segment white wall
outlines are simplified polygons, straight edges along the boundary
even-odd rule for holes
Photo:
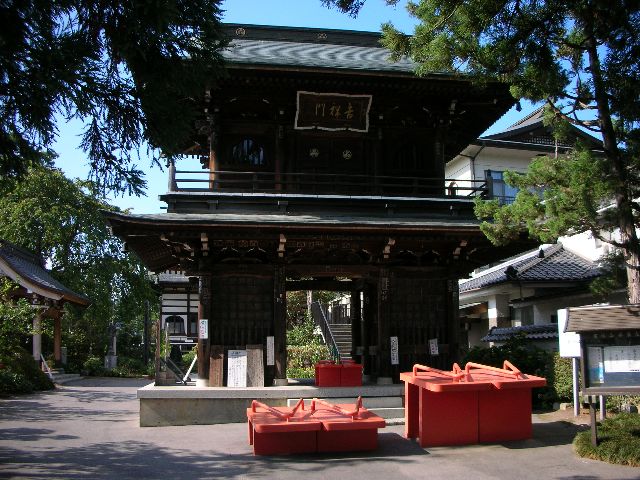
[[[491,147],[487,147],[480,152],[475,160],[475,178],[479,179],[483,179],[485,175],[485,170],[526,172],[531,160],[540,152],[534,151],[506,149]]]

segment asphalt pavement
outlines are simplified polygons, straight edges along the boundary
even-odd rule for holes
[[[150,381],[142,379],[87,378],[65,384],[50,392],[0,399],[0,478],[67,479],[108,479],[151,478],[155,479],[244,478],[365,480],[440,479],[519,479],[573,479],[640,479],[640,469],[578,458],[573,452],[571,442],[579,426],[553,416],[534,415],[533,439],[499,444],[456,447],[421,448],[414,442],[403,438],[403,426],[390,426],[380,431],[378,450],[367,453],[306,455],[269,457],[256,457],[247,443],[247,424],[200,425],[173,427],[139,427],[136,390]]]

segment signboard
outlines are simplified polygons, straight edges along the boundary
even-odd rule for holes
[[[353,95],[334,93],[321,93],[297,91],[297,107],[294,129],[317,129],[333,131],[346,130],[361,132],[367,132],[369,128],[369,112],[372,99],[372,95]]]
[[[266,364],[267,366],[271,366],[275,365],[274,346],[274,336],[268,336],[267,338],[266,345],[267,349],[266,358]]]
[[[589,386],[595,386],[604,383],[604,373],[603,352],[601,347],[593,347],[591,346],[586,348],[587,358],[586,364]]]
[[[247,350],[228,350],[228,368],[227,387],[247,387]]]
[[[200,319],[199,322],[199,333],[198,338],[204,340],[208,339],[209,338],[208,327],[208,319]]]
[[[574,358],[578,358],[581,356],[580,343],[580,334],[573,332],[565,332],[565,328],[568,320],[568,309],[561,309],[557,311],[559,340],[559,352],[561,357]]]
[[[398,338],[397,336],[393,336],[391,337],[390,338],[391,364],[394,365],[398,365],[399,363],[399,357]]]
[[[614,346],[604,347],[604,371],[608,373],[619,373],[640,372],[640,345],[636,345],[632,346]]]
[[[430,355],[435,356],[435,355],[439,355],[438,346],[438,339],[436,338],[434,339],[429,339],[428,344],[429,342],[429,347]]]

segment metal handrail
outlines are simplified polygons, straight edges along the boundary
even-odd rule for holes
[[[331,352],[334,360],[339,361],[339,350],[337,344],[330,327],[327,318],[323,305],[316,300],[312,305],[313,318],[316,325],[320,327],[323,337]]]
[[[47,374],[52,381],[54,377],[52,372],[47,362],[43,356],[44,355],[40,354],[40,358],[43,366],[44,366],[45,369]]]
[[[169,171],[169,191],[202,192],[213,191],[230,192],[336,194],[390,196],[447,197],[460,198],[488,195],[486,180],[457,179],[422,177],[329,173],[280,173],[261,171],[239,171],[177,170],[173,167]]]

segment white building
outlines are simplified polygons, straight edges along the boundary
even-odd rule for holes
[[[519,331],[542,347],[557,350],[557,325],[556,311],[560,308],[590,304],[599,301],[589,291],[589,283],[601,273],[597,263],[602,255],[609,251],[609,247],[587,233],[564,238],[557,245],[545,245],[526,253],[477,270],[471,277],[460,281],[460,317],[465,326],[468,346],[482,345],[482,342],[501,343]],[[479,138],[448,163],[446,169],[446,178],[462,179],[448,188],[464,188],[464,179],[471,183],[484,180],[489,198],[499,198],[503,204],[514,201],[517,190],[505,184],[503,177],[504,171],[526,172],[531,161],[537,156],[566,154],[577,136],[592,144],[594,149],[600,148],[600,141],[578,129],[574,129],[574,137],[564,144],[556,142],[549,128],[544,126],[542,109],[538,109],[501,133]],[[624,301],[624,293],[614,300]]]

